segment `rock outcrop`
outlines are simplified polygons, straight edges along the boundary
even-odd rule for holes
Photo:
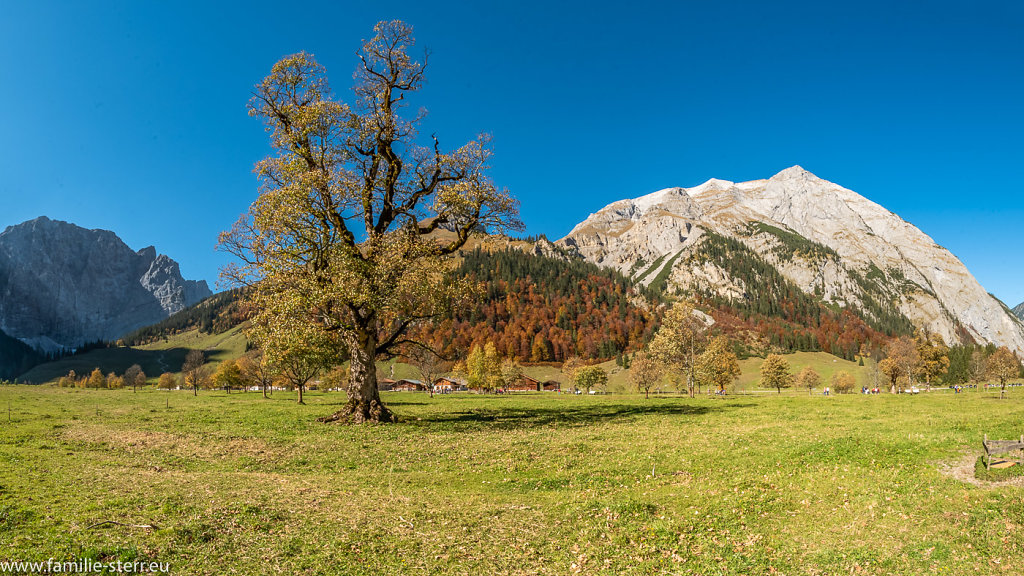
[[[600,265],[616,268],[646,285],[662,278],[664,289],[710,288],[725,297],[741,297],[747,288],[724,274],[712,263],[693,260],[706,232],[735,239],[749,247],[807,294],[815,294],[826,304],[856,307],[868,315],[877,314],[880,306],[909,319],[915,326],[942,336],[949,344],[969,339],[984,343],[996,343],[1024,353],[1024,325],[986,292],[958,259],[917,228],[881,206],[856,193],[794,166],[768,179],[739,183],[713,179],[695,188],[669,188],[639,198],[613,202],[578,225],[557,243]],[[665,283],[665,266],[672,266]]]
[[[211,291],[205,281],[189,281],[182,278],[178,264],[150,247],[134,252],[111,231],[85,229],[72,224],[41,217],[6,229],[0,236],[0,330],[39,349],[50,351],[63,348],[73,348],[90,341],[115,339],[130,331],[156,322],[210,295]]]

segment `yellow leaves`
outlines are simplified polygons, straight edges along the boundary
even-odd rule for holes
[[[649,348],[651,353],[659,362],[671,367],[688,367],[695,358],[703,340],[706,327],[702,320],[696,315],[694,306],[690,301],[682,300],[674,304],[666,314]]]
[[[731,349],[728,337],[720,336],[713,339],[708,346],[697,359],[697,370],[702,380],[723,390],[740,375],[740,370],[738,359]]]
[[[821,376],[810,366],[805,366],[795,377],[795,384],[802,388],[806,388],[809,390],[816,388],[821,385]]]
[[[332,97],[324,68],[305,51],[282,58],[257,86],[248,111],[265,122],[275,154],[255,165],[261,193],[231,231],[222,235],[220,246],[239,257],[243,265],[226,269],[224,277],[256,286],[250,296],[255,315],[251,337],[266,349],[268,359],[277,365],[298,353],[316,356],[322,349],[339,349],[355,333],[383,338],[414,320],[428,317],[464,298],[473,286],[447,278],[453,262],[444,255],[460,247],[470,232],[481,228],[518,229],[518,203],[504,190],[497,189],[486,175],[491,152],[486,134],[448,153],[435,138],[431,147],[421,146],[417,140],[422,113],[405,119],[399,112],[407,94],[417,91],[423,79],[423,66],[407,53],[415,43],[411,27],[399,21],[377,23],[374,37],[363,44],[352,106]],[[456,233],[443,244],[419,229],[430,219]]]
[[[774,388],[778,389],[791,387],[793,383],[793,378],[788,361],[783,356],[776,354],[769,354],[761,365],[761,386],[768,388]]]

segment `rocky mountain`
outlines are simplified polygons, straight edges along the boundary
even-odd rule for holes
[[[9,228],[0,234],[0,330],[40,350],[49,351],[76,347],[89,341],[115,339],[132,330],[154,323],[210,295],[211,291],[205,281],[189,281],[182,278],[178,264],[151,246],[135,252],[110,231],[85,229],[69,223],[41,217]]]
[[[693,188],[668,188],[634,199],[611,203],[576,226],[559,244],[600,265],[615,268],[643,284],[669,291],[695,291],[725,302],[747,302],[761,297],[759,282],[767,275],[753,270],[777,271],[782,277],[829,308],[852,310],[875,328],[891,332],[907,322],[941,336],[948,343],[972,341],[1000,344],[1024,353],[1024,325],[982,287],[958,259],[917,228],[881,206],[856,193],[794,166],[768,179],[737,183],[713,179]],[[734,265],[739,252],[744,252],[744,274]]]
[[[1016,306],[1011,310],[1014,315],[1019,319],[1024,320],[1024,301]]]

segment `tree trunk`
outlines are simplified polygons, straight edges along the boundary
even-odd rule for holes
[[[262,387],[263,397],[265,398],[269,397],[267,395],[267,384],[268,383],[264,382]]]
[[[304,386],[299,386],[297,387],[298,391],[298,403],[300,404],[304,404],[303,397],[303,392]]]
[[[353,423],[388,423],[397,421],[394,415],[380,400],[377,385],[375,360],[377,346],[375,330],[367,330],[353,336],[349,345],[350,359],[350,383],[348,391],[348,402],[341,410],[319,420],[323,422],[345,421]]]

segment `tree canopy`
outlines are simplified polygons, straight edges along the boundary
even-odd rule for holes
[[[660,326],[649,347],[650,352],[655,359],[663,365],[666,371],[679,387],[684,383],[692,398],[697,381],[696,368],[698,355],[702,352],[706,339],[706,324],[690,301],[682,300],[675,303],[665,315]]]
[[[272,339],[290,339],[297,320],[321,332],[339,358],[344,354],[352,362],[348,405],[324,421],[393,421],[393,414],[381,403],[376,386],[375,359],[397,353],[407,342],[410,325],[436,315],[470,289],[445,273],[452,268],[449,256],[461,248],[473,231],[519,229],[518,203],[487,176],[491,151],[487,134],[447,152],[434,134],[425,143],[419,133],[425,113],[406,114],[407,99],[421,88],[425,79],[426,57],[418,62],[410,52],[415,43],[411,27],[400,21],[378,22],[373,37],[361,46],[351,105],[333,98],[324,67],[304,51],[281,59],[255,90],[248,112],[264,122],[275,154],[255,166],[261,184],[258,198],[232,228],[221,236],[221,246],[241,261],[223,270],[230,281],[253,287],[248,297],[254,311],[253,323]]]
[[[770,354],[765,359],[761,367],[761,386],[768,388],[775,388],[780,394],[782,388],[787,388],[793,386],[793,378],[788,361],[780,355],[774,354]]]

